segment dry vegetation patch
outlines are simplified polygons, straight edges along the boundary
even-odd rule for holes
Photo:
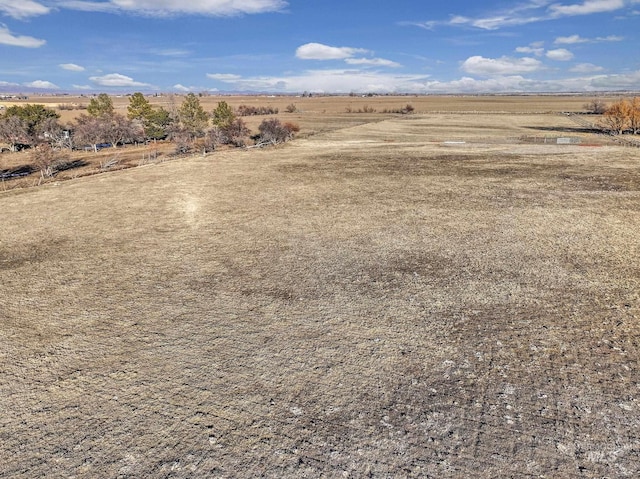
[[[406,117],[316,134],[273,150],[234,151],[164,163],[32,189],[0,193],[0,203],[8,215],[0,232],[0,362],[0,409],[0,448],[4,476],[149,477],[633,477],[638,469],[640,413],[638,398],[640,255],[640,156],[637,149],[521,144],[515,141],[534,117],[487,115],[480,130],[455,115],[448,117]],[[469,143],[444,144],[454,137]]]

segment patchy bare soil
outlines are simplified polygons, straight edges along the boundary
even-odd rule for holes
[[[475,128],[460,115],[401,118],[316,134],[274,150],[230,151],[0,194],[3,222],[0,231],[0,477],[385,477],[482,478],[507,477],[636,477],[640,466],[640,334],[640,150],[613,146],[591,147],[513,142],[522,135],[543,135],[536,115],[485,115]],[[569,120],[557,117],[557,128],[571,128]]]

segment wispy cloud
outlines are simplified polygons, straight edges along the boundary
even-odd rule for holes
[[[591,43],[612,42],[616,42],[623,41],[625,37],[614,35],[610,35],[606,37],[586,38],[582,37],[576,34],[568,36],[555,38],[554,44],[572,44]]]
[[[65,70],[69,71],[80,72],[85,71],[85,68],[79,65],[72,63],[68,63],[64,64],[59,64],[59,67]]]
[[[171,57],[185,57],[191,54],[190,50],[174,48],[169,49],[163,49],[154,51],[153,53],[160,56]]]
[[[580,63],[569,69],[570,72],[584,74],[590,73],[594,73],[604,71],[604,68],[591,63]]]
[[[208,78],[220,81],[227,82],[232,82],[238,80],[242,78],[241,76],[235,74],[223,73],[215,73],[211,74],[211,73],[206,75]]]
[[[552,4],[548,9],[552,17],[577,16],[616,11],[624,7],[627,2],[624,0],[586,0],[580,3],[569,5]]]
[[[515,50],[517,53],[532,54],[539,57],[543,55],[545,50],[544,47],[544,42],[533,42],[527,46],[517,47]]]
[[[4,25],[0,24],[0,44],[2,44],[26,48],[38,48],[46,44],[46,40],[38,39],[33,37],[27,36],[15,35]]]
[[[557,19],[564,17],[577,16],[613,12],[638,3],[638,0],[584,0],[580,2],[566,5],[558,3],[553,3],[549,0],[528,0],[530,1],[478,17],[470,17],[462,15],[453,15],[447,20],[432,20],[420,22],[411,21],[400,23],[404,25],[412,25],[431,30],[438,26],[469,27],[487,30],[496,30],[501,28],[510,27]]]
[[[389,67],[394,68],[403,66],[396,62],[389,60],[381,58],[348,58],[344,61],[350,65],[378,66]]]
[[[160,17],[179,15],[234,16],[232,15],[254,14],[281,11],[287,7],[288,3],[283,0],[200,0],[195,1],[175,0],[113,0],[103,1],[81,0],[63,0],[58,4],[65,8],[83,11],[117,13],[133,13],[147,16]]]
[[[30,17],[48,14],[50,12],[50,8],[42,4],[32,0],[0,0],[0,13],[16,19],[24,19]]]

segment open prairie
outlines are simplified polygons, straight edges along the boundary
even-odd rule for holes
[[[622,147],[579,129],[568,116],[544,113],[581,108],[501,105],[425,108],[415,99],[401,98],[389,108],[412,102],[419,114],[405,116],[345,114],[343,107],[301,108],[302,137],[281,147],[259,150],[232,150],[0,193],[3,216],[0,239],[0,477],[221,477],[379,477],[487,478],[504,477],[636,477],[640,467],[640,149]],[[557,144],[557,137],[579,138],[580,144]]]

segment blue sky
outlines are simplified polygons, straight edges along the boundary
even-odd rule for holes
[[[185,92],[251,92],[296,93],[303,92],[460,93],[596,91],[607,90],[640,90],[640,0],[524,0],[515,2],[456,0],[444,2],[401,0],[0,0],[0,91],[89,93],[94,92],[124,93],[138,91]]]

